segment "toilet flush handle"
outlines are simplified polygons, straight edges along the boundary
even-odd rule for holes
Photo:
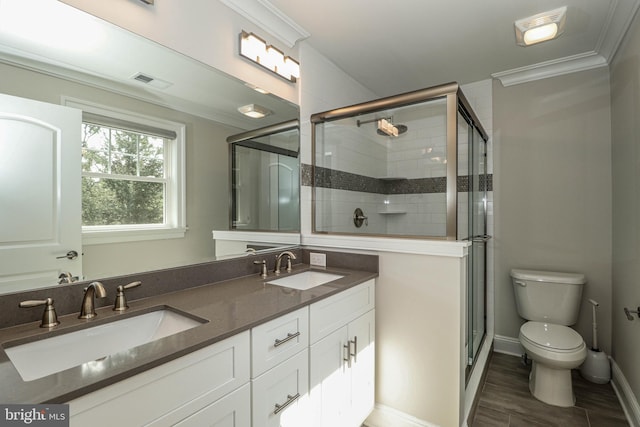
[[[514,282],[519,285],[523,287],[526,287],[527,283],[519,280],[515,280]]]

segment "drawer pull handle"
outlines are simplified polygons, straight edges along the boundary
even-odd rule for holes
[[[287,396],[288,399],[284,404],[280,405],[276,403],[275,405],[275,409],[272,413],[277,414],[283,410],[294,402],[300,397],[300,393],[296,393],[294,396],[288,395]]]
[[[286,338],[282,339],[283,340],[277,339],[275,339],[274,347],[277,347],[301,335],[299,331],[292,334],[293,333],[288,333]]]
[[[352,362],[350,349],[351,345],[351,341],[348,341],[347,343],[343,345],[344,352],[345,356],[343,357],[343,361],[348,363],[347,364],[348,368],[351,368],[351,364]]]
[[[357,336],[355,336],[353,340],[350,340],[348,344],[349,346],[349,356],[352,357],[353,357],[353,362],[356,363],[357,363],[357,354],[358,350],[357,345]],[[353,352],[351,352],[351,344],[353,344],[354,348]]]

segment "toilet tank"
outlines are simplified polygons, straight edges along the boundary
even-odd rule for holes
[[[582,293],[586,278],[584,274],[512,269],[511,274],[518,314],[523,318],[532,321],[547,322],[562,325],[572,325],[576,323],[579,313]]]

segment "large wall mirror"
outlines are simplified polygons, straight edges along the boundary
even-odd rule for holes
[[[271,94],[258,92],[256,88],[201,63],[76,9],[57,1],[41,2],[48,9],[34,12],[28,2],[21,0],[0,1],[0,94],[50,105],[83,106],[111,109],[120,115],[120,122],[111,125],[100,122],[99,115],[84,109],[83,121],[94,120],[117,133],[121,127],[127,133],[127,114],[154,119],[159,123],[175,123],[177,131],[170,131],[168,136],[184,134],[184,225],[180,236],[167,238],[131,234],[110,238],[107,232],[96,238],[82,232],[80,247],[48,246],[46,257],[55,260],[49,267],[34,270],[48,273],[15,283],[7,272],[10,263],[36,263],[32,259],[11,249],[32,244],[13,233],[0,229],[0,293],[57,285],[58,277],[52,278],[49,270],[60,272],[70,271],[80,279],[92,279],[206,262],[216,259],[215,231],[234,241],[230,217],[230,201],[233,176],[229,160],[232,145],[227,142],[228,137],[299,119],[298,107]],[[287,227],[268,227],[262,243],[260,229],[242,237],[258,248],[299,243],[299,198],[298,174],[297,170],[288,187],[280,189],[295,209],[283,214],[280,220]],[[21,199],[36,199],[27,183],[30,174],[22,167],[21,175],[0,177],[0,192],[3,205],[10,200],[8,194],[21,194]],[[238,112],[238,107],[254,104],[268,110],[270,114],[260,119],[250,118]],[[297,128],[281,138],[285,145],[269,150],[290,153],[298,149],[286,144],[300,144]],[[12,136],[9,144],[6,131],[0,143],[5,154],[20,141],[19,133]],[[275,170],[287,168],[298,170],[298,156],[289,155]],[[25,204],[21,212],[17,207],[11,214],[23,223],[34,211]],[[88,127],[77,135],[84,140],[88,132],[104,133],[103,128]],[[246,200],[252,199],[252,186],[248,185],[243,189]],[[151,126],[149,147],[154,148],[156,133]],[[222,257],[246,255],[244,250],[235,253],[225,252]],[[174,160],[172,156],[159,149],[159,157]],[[115,165],[114,155],[104,164]],[[54,221],[65,222],[67,218],[62,215]],[[75,272],[70,266],[74,263],[81,265]],[[143,173],[143,181],[154,181]],[[73,250],[78,256],[66,256]],[[56,192],[52,190],[50,195],[54,200]]]

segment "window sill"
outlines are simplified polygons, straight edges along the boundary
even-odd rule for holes
[[[82,236],[82,241],[83,245],[90,245],[116,243],[133,242],[137,241],[158,240],[180,238],[184,238],[186,233],[187,227],[181,227],[179,228],[141,228],[123,229],[87,230],[83,229]]]

